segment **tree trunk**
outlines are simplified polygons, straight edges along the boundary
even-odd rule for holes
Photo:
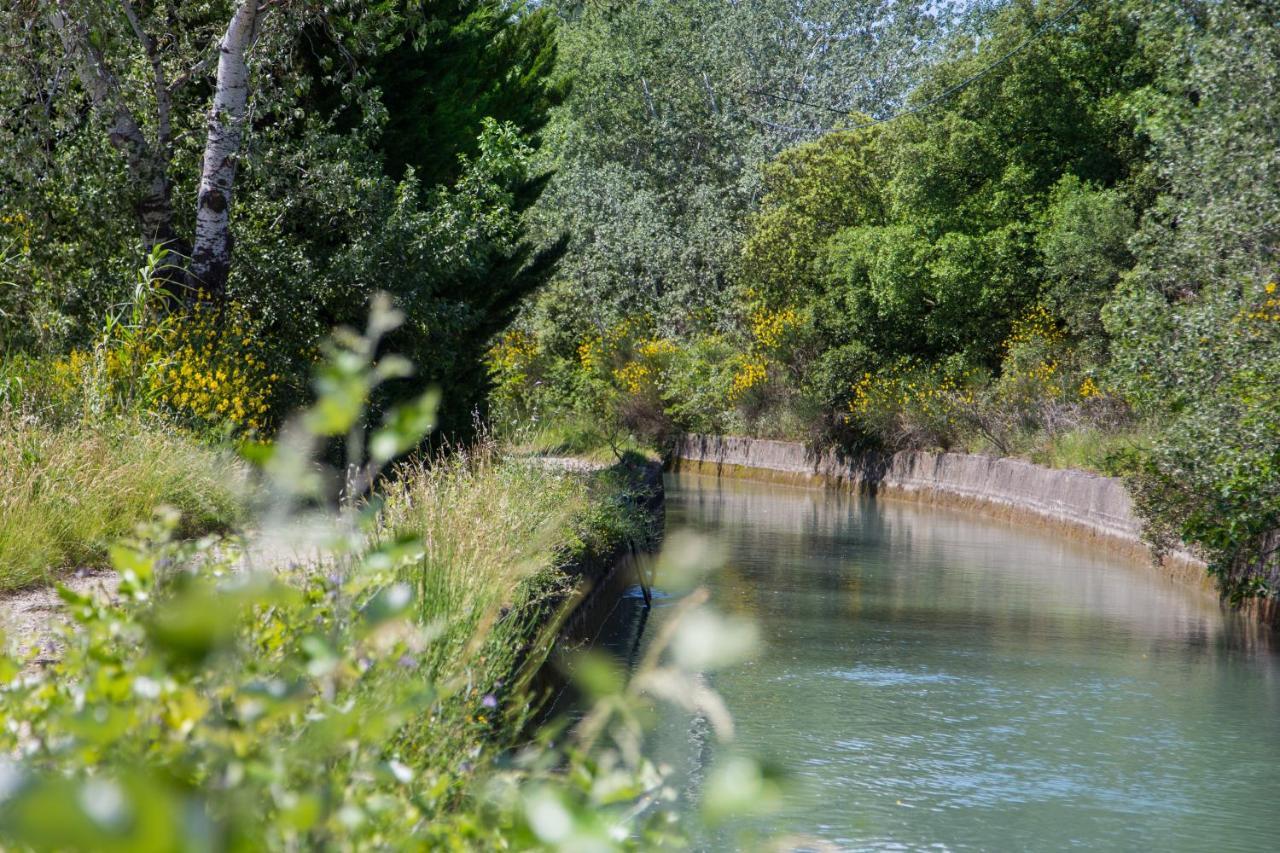
[[[245,56],[254,39],[259,11],[257,0],[247,0],[238,6],[219,46],[219,58],[214,96],[208,115],[207,134],[197,201],[195,236],[190,269],[192,284],[209,298],[220,299],[225,293],[232,252],[230,214],[236,161],[245,126],[250,74]]]
[[[125,155],[128,172],[138,194],[137,210],[143,248],[149,254],[159,246],[171,251],[180,259],[186,254],[185,247],[176,234],[171,196],[171,183],[168,172],[169,152],[166,145],[153,146],[121,96],[118,81],[108,68],[102,55],[91,39],[85,20],[72,18],[66,0],[59,0],[49,18],[75,68],[77,74],[95,109],[109,120],[108,137],[111,145]]]

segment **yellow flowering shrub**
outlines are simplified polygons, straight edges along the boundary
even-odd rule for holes
[[[494,384],[494,396],[497,401],[514,402],[527,393],[531,377],[537,372],[536,365],[542,353],[541,345],[533,334],[519,329],[511,329],[504,333],[488,350],[485,357],[488,373]]]
[[[975,397],[972,383],[979,373],[973,367],[957,371],[922,368],[913,361],[905,360],[884,371],[874,374],[867,372],[854,384],[849,409],[854,415],[868,415],[874,407],[889,404],[901,407],[914,406],[928,413],[942,415],[957,404],[973,404]]]
[[[656,359],[668,355],[674,354],[678,348],[675,343],[668,339],[649,339],[641,341],[636,347],[636,352],[641,359]]]
[[[49,380],[55,389],[69,397],[80,395],[94,408],[145,409],[163,411],[199,428],[230,429],[234,432],[260,431],[266,427],[272,395],[280,376],[271,368],[265,344],[244,307],[234,303],[222,306],[202,302],[186,311],[151,320],[137,326],[111,325],[93,350],[76,350],[52,363]]]
[[[637,394],[647,389],[652,383],[654,376],[653,370],[650,365],[635,361],[628,361],[613,371],[613,376],[624,390],[633,394]]]
[[[956,442],[967,423],[968,410],[975,405],[983,378],[976,368],[948,363],[927,365],[906,357],[884,370],[874,373],[866,372],[852,385],[847,420],[891,446],[949,446]]]
[[[603,344],[601,336],[589,336],[581,342],[577,349],[580,365],[584,371],[591,372],[602,362],[603,354]]]
[[[1042,305],[1035,305],[1014,323],[1010,334],[1002,343],[1003,358],[997,393],[1006,398],[1044,401],[1065,399],[1071,396],[1072,389],[1078,386],[1071,382],[1063,365],[1073,360],[1074,354],[1068,345],[1066,335],[1050,312]],[[1097,386],[1090,381],[1090,390],[1098,392]],[[1079,396],[1087,396],[1082,388]]]
[[[761,386],[767,380],[768,370],[767,362],[760,358],[739,355],[738,364],[733,374],[729,394],[730,401],[737,401],[754,388]]]
[[[755,346],[764,350],[776,350],[782,345],[789,333],[800,325],[799,313],[793,308],[789,307],[779,310],[771,310],[760,306],[752,311],[749,319]]]
[[[1001,346],[1006,358],[1015,353],[1019,348],[1031,345],[1050,347],[1058,346],[1067,339],[1058,322],[1044,305],[1035,305],[1013,323],[1010,335],[1005,339]]]
[[[657,383],[663,372],[668,357],[676,353],[678,348],[672,341],[664,338],[645,338],[637,341],[632,341],[618,351],[618,355],[625,358],[621,365],[612,371],[612,377],[623,389],[632,394],[651,392],[658,392]],[[629,350],[629,357],[625,356]]]
[[[176,316],[164,326],[158,340],[163,368],[151,374],[151,393],[160,405],[182,418],[206,427],[230,426],[236,432],[263,430],[266,426],[272,395],[280,376],[270,368],[266,346],[245,308],[235,303],[219,308],[208,303],[200,303],[189,311]]]
[[[16,254],[30,255],[35,234],[35,226],[23,212],[0,213],[0,233],[6,233],[14,236],[11,245],[0,245],[0,250],[7,251],[12,251]]]

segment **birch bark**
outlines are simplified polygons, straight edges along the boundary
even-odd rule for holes
[[[248,51],[255,37],[260,9],[256,0],[241,0],[220,43],[215,90],[208,116],[206,141],[197,200],[195,233],[190,270],[191,283],[212,299],[220,299],[225,292],[232,254],[232,239],[230,217],[236,162],[243,136],[247,108],[249,85]]]

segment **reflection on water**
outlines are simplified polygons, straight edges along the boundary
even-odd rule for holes
[[[683,475],[668,480],[668,526],[700,529],[723,540],[731,558],[709,583],[717,607],[756,618],[768,645],[748,664],[710,678],[736,715],[741,747],[782,764],[792,779],[785,811],[759,825],[770,834],[805,834],[848,849],[982,848],[1273,849],[1280,834],[1280,663],[1260,630],[1145,570],[1106,560],[1105,554],[1051,536],[958,513],[831,492]],[[653,736],[652,751],[674,767],[687,796],[696,801],[699,784],[720,751],[703,722],[669,710]],[[626,599],[602,635],[602,644],[633,663],[665,617],[670,600],[658,600],[646,619],[639,599]],[[737,836],[706,833],[698,844],[707,849],[732,848]]]

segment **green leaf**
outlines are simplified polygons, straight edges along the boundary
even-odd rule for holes
[[[396,407],[387,413],[383,426],[375,432],[370,442],[370,455],[376,462],[386,462],[415,447],[436,426],[436,416],[440,400],[440,391],[433,388],[422,395],[415,401]]]
[[[362,614],[367,624],[371,626],[379,625],[391,619],[403,616],[412,604],[414,599],[412,588],[408,584],[397,583],[385,587],[372,597],[362,610]]]

